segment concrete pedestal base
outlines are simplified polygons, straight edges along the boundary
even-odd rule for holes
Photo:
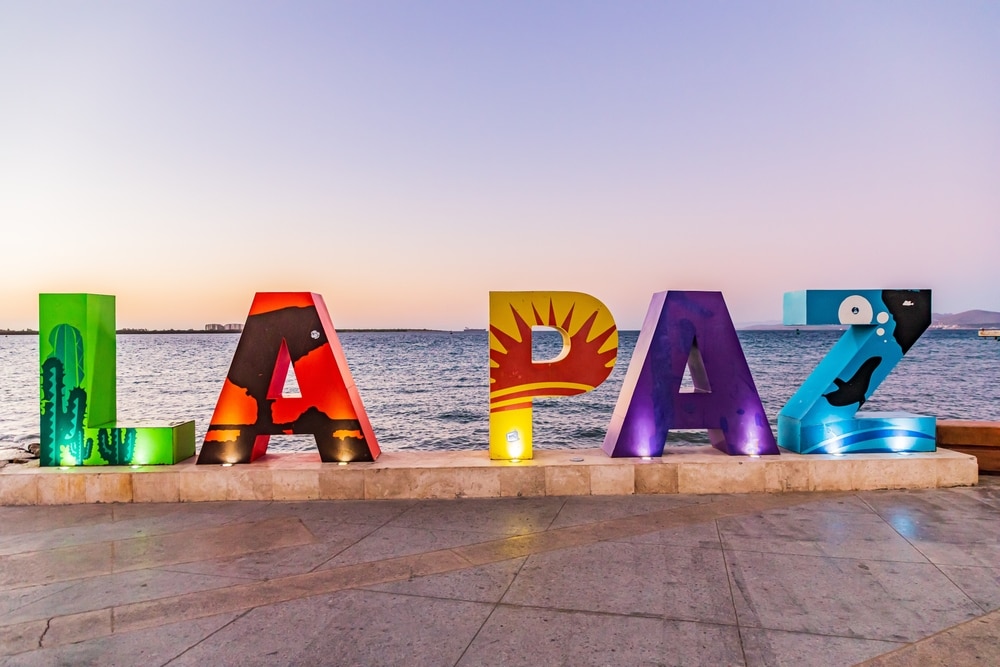
[[[928,488],[976,485],[978,478],[977,462],[973,456],[938,448],[936,452],[905,455],[885,454],[862,454],[843,456],[783,454],[756,458],[727,456],[708,446],[696,447],[667,447],[662,457],[647,461],[633,458],[609,458],[600,450],[535,450],[535,459],[519,462],[490,461],[487,451],[419,452],[385,452],[376,462],[343,464],[321,463],[317,453],[269,454],[255,463],[234,466],[196,465],[194,457],[172,466],[76,468],[65,469],[20,465],[0,469],[0,505],[41,505],[122,502],[187,502],[233,500],[391,499],[589,495],[752,493]]]

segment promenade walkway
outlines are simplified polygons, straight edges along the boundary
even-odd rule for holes
[[[428,500],[178,503],[0,507],[0,665],[190,666],[263,665],[529,665],[796,665],[1000,665],[1000,478],[983,477],[978,487],[924,490],[722,495],[650,495]]]

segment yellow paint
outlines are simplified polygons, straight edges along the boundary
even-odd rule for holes
[[[508,410],[490,414],[490,458],[495,460],[526,459],[533,459],[532,440],[532,408],[523,408],[522,409]]]
[[[617,329],[609,309],[593,296],[577,292],[490,292],[490,456],[492,460],[532,459],[532,398],[547,396],[567,396],[592,390],[607,378],[616,361],[618,340]],[[563,339],[563,349],[554,358],[536,362],[531,357],[531,336],[533,327],[547,327],[559,331]]]

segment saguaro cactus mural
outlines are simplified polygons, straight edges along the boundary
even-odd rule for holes
[[[116,424],[115,305],[113,296],[86,294],[42,294],[39,298],[39,345],[41,361],[40,396],[40,465],[45,466],[113,465],[173,463],[194,455],[194,421],[176,422],[137,427],[121,427]]]
[[[54,466],[61,465],[65,462],[76,465],[89,458],[92,448],[87,446],[84,432],[87,398],[86,391],[78,385],[67,386],[64,365],[60,358],[53,356],[45,360],[42,367],[41,389],[42,393],[40,433],[42,442],[40,463],[44,466]]]
[[[98,450],[102,458],[112,465],[126,465],[132,463],[136,440],[136,428],[103,428],[98,430]],[[90,440],[91,446],[94,441]]]

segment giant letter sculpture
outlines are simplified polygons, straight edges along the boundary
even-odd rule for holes
[[[936,418],[898,412],[855,414],[931,323],[931,290],[809,290],[786,293],[784,299],[784,324],[792,325],[847,324],[849,328],[778,414],[778,442],[781,447],[801,453],[825,454],[935,451]]]
[[[721,292],[668,291],[654,294],[636,345],[602,448],[611,457],[661,456],[670,429],[707,429],[713,446],[730,455],[777,455],[779,451]],[[685,368],[690,368],[694,392],[680,391]]]
[[[351,375],[338,337],[321,296],[313,293],[257,293],[253,302],[198,459],[198,463],[248,463],[264,455],[271,435],[284,434],[313,434],[323,462],[374,461],[380,450],[360,397]],[[281,395],[290,363],[293,367],[301,394],[297,397]]]
[[[195,422],[146,423],[141,426],[118,426],[116,407],[116,354],[115,297],[110,295],[78,294],[39,294],[39,348],[41,365],[40,430],[40,466],[49,466],[172,464],[194,455]]]
[[[592,390],[609,376],[617,356],[618,336],[613,317],[605,305],[590,295],[576,292],[490,292],[490,459],[532,459],[532,399],[538,397],[575,395]],[[563,336],[562,352],[548,362],[534,362],[532,358],[532,326],[556,328]]]

